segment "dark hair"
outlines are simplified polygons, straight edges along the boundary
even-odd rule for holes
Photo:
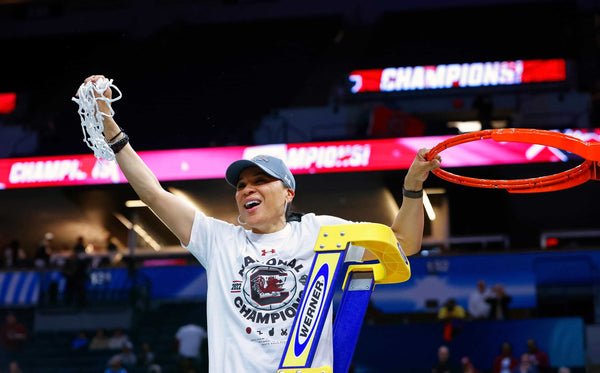
[[[297,221],[297,222],[301,221],[302,217],[305,214],[303,213],[292,211],[291,207],[291,203],[289,203],[287,207],[286,214],[286,222],[288,222]]]
[[[451,298],[447,300],[446,305],[447,309],[451,311],[456,307],[456,300],[452,298]]]

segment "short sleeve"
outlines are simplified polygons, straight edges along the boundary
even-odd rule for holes
[[[241,229],[227,222],[210,217],[208,217],[200,211],[196,210],[189,244],[187,246],[182,243],[182,247],[186,249],[205,267],[210,266],[210,262],[216,253],[212,252],[218,248],[218,242],[224,242],[232,237],[236,234],[236,230]]]

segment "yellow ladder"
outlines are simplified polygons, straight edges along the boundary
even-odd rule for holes
[[[322,226],[314,248],[316,253],[297,314],[277,373],[344,373],[348,371],[371,293],[375,284],[401,283],[408,280],[411,275],[410,264],[391,229],[385,225],[373,223]],[[372,252],[378,259],[378,263],[364,263],[348,266],[342,287],[344,291],[333,329],[334,368],[327,366],[316,368],[310,368],[327,314],[331,306],[335,285],[342,270],[345,256],[350,246],[360,246]]]

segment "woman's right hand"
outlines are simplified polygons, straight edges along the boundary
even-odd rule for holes
[[[103,132],[106,139],[111,139],[120,132],[120,129],[112,117],[108,116],[111,114],[110,103],[106,100],[97,100],[99,110],[105,114],[103,120],[104,130]],[[90,82],[95,83],[102,79],[106,79],[105,75],[91,75],[84,80],[84,84]],[[112,90],[108,86],[104,92],[103,91],[103,96],[110,100],[112,99]],[[100,97],[100,94],[94,91],[95,97]]]
[[[84,84],[90,82],[94,83],[94,84],[100,80],[101,79],[106,79],[105,76],[101,75],[92,75],[90,76],[84,80]],[[107,114],[111,112],[108,109],[108,105],[109,105],[106,101],[102,100],[99,100],[98,102],[100,110],[104,113]],[[109,86],[104,92],[103,96],[109,99],[109,100],[112,99],[112,91]],[[94,92],[96,97],[100,97],[100,93]],[[107,110],[109,111],[105,111],[105,109]]]

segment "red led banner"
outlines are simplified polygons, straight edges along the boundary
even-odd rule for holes
[[[226,168],[235,160],[248,159],[260,154],[270,154],[285,160],[293,174],[305,174],[408,169],[418,149],[433,147],[451,136],[430,136],[372,140],[327,142],[292,144],[280,144],[260,146],[187,149],[139,152],[138,154],[161,181],[224,178]],[[96,184],[125,183],[126,179],[115,162],[98,161],[92,154],[83,155],[27,158],[0,159],[0,189]],[[567,161],[570,155],[561,150],[539,145],[507,142],[503,143],[488,140],[469,143],[444,151],[442,166],[449,168],[454,167]],[[592,130],[568,130],[562,132],[589,142],[600,142],[600,129]]]
[[[566,61],[562,59],[548,59],[546,60],[525,60],[486,62],[404,67],[390,67],[382,69],[364,70],[355,70],[350,73],[349,78],[353,85],[351,89],[352,93],[375,92],[390,92],[471,87],[513,85],[546,82],[566,81]]]

